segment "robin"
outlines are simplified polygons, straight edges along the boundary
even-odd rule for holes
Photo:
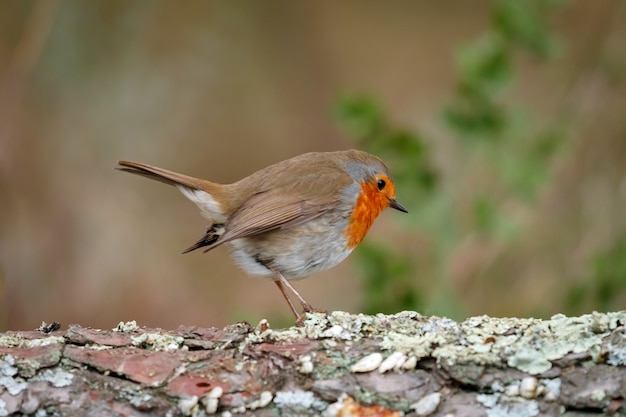
[[[197,205],[209,224],[203,236],[182,253],[187,253],[203,247],[205,253],[225,243],[229,245],[233,259],[248,274],[272,278],[299,322],[302,318],[285,289],[290,290],[302,306],[303,314],[315,310],[289,282],[335,266],[347,257],[363,239],[376,218],[384,208],[389,207],[407,213],[406,209],[396,201],[395,187],[387,168],[378,157],[358,150],[306,153],[264,168],[234,183],[224,185],[188,176],[137,162],[119,161],[117,169],[139,175],[175,186],[186,197]]]

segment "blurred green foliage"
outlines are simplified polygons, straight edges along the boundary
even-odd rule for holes
[[[589,308],[604,311],[625,306],[626,298],[626,236],[616,242],[606,250],[597,253],[592,262],[592,270],[590,278],[580,283],[576,283],[571,286],[567,295],[566,313],[575,314],[583,308]]]
[[[439,138],[426,138],[422,133],[394,125],[377,99],[365,94],[347,94],[339,98],[334,114],[339,124],[367,150],[382,157],[392,169],[400,200],[409,208],[411,227],[427,235],[433,249],[425,265],[419,265],[415,253],[407,249],[366,242],[357,251],[358,262],[363,273],[365,290],[364,310],[369,313],[387,313],[408,309],[457,317],[464,314],[461,301],[464,296],[456,291],[449,275],[447,260],[467,235],[472,235],[491,242],[513,243],[520,234],[520,227],[507,211],[512,201],[531,210],[537,209],[535,198],[539,189],[550,181],[549,169],[555,157],[563,148],[567,135],[565,122],[551,120],[541,121],[538,115],[516,105],[508,95],[518,75],[516,56],[524,54],[539,62],[549,62],[557,48],[558,43],[547,22],[554,9],[565,2],[553,0],[497,0],[493,2],[491,26],[474,41],[462,47],[457,56],[458,81],[452,102],[442,110],[443,123],[454,139],[452,145],[459,156],[455,173],[438,172],[428,145]],[[554,294],[565,298],[570,313],[579,313],[585,307],[608,309],[617,307],[619,289],[626,289],[626,241],[622,241],[605,253],[599,254],[593,261],[593,276],[582,284],[575,285],[568,294]],[[489,189],[456,189],[443,180],[446,175],[484,170],[492,180]],[[470,202],[472,220],[460,219],[455,207]]]
[[[358,252],[359,266],[364,278],[364,307],[363,312],[367,314],[375,314],[381,312],[390,312],[397,311],[398,306],[409,308],[422,305],[421,294],[415,290],[413,283],[414,269],[414,264],[408,257],[394,256],[389,256],[389,251],[381,246],[368,243],[361,246]]]
[[[411,184],[413,188],[413,193],[428,194],[434,190],[436,185],[436,174],[430,165],[430,157],[425,140],[416,132],[395,127],[388,121],[383,109],[375,98],[367,96],[346,96],[340,100],[335,110],[336,117],[351,134],[360,139],[360,144],[374,154],[384,154],[388,164],[394,166],[394,177],[396,181]]]

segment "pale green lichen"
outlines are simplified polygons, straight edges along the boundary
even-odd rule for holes
[[[21,358],[23,359],[16,360],[15,364],[18,369],[19,375],[25,378],[29,378],[34,376],[41,367],[41,364],[37,361],[33,359],[27,359]]]
[[[10,377],[14,376],[18,373],[18,369],[15,365],[15,358],[10,355],[6,355],[0,362],[0,376],[8,376]]]
[[[22,378],[18,376],[18,369],[15,365],[15,360],[13,356],[7,354],[0,362],[0,387],[4,387],[12,395],[17,395],[24,390],[27,386],[26,382]]]
[[[143,393],[135,393],[132,395],[128,395],[127,398],[128,399],[130,404],[137,408],[146,408],[143,406],[153,400],[154,397],[152,395]]]
[[[25,346],[27,341],[19,334],[6,334],[0,335],[0,347],[16,347],[20,348]]]
[[[25,347],[30,348],[50,345],[53,344],[65,344],[65,338],[58,336],[49,336],[49,337],[27,340]]]
[[[145,333],[131,337],[132,345],[156,351],[170,351],[179,349],[183,344],[185,339],[181,336],[174,336],[166,334],[152,333]]]
[[[594,401],[599,403],[605,400],[606,396],[606,392],[604,390],[600,389],[596,389],[591,392],[590,398]]]
[[[516,344],[517,348],[512,353],[508,360],[509,365],[531,374],[537,374],[547,371],[552,367],[550,361],[561,358],[569,353],[589,352],[595,361],[600,353],[603,339],[610,334],[610,323],[613,318],[626,323],[626,312],[620,312],[603,314],[596,313],[570,318],[560,314],[541,322],[525,333]]]
[[[562,382],[560,378],[553,378],[551,379],[541,379],[540,382],[545,388],[545,394],[546,396],[550,395],[551,397],[556,398],[560,395],[561,387]]]
[[[115,332],[130,333],[139,330],[140,328],[135,320],[124,322],[119,322],[117,326],[111,330]]]
[[[296,390],[291,390],[289,391],[281,391],[277,392],[273,399],[274,404],[280,409],[283,415],[312,416],[317,416],[328,407],[328,403],[316,397],[314,393],[310,391]]]
[[[114,347],[110,345],[94,344],[86,344],[83,348],[97,351],[110,350],[114,348]]]
[[[52,344],[64,344],[66,340],[62,337],[56,336],[50,336],[42,338],[34,339],[29,339],[25,338],[19,333],[12,334],[6,334],[0,335],[0,347],[19,348],[30,348],[49,345]]]
[[[550,369],[554,360],[559,359],[570,353],[588,352],[595,361],[600,357],[604,339],[619,325],[626,322],[626,312],[588,314],[580,317],[567,317],[559,313],[548,320],[529,318],[494,318],[486,316],[473,317],[459,323],[445,318],[423,316],[415,312],[406,311],[391,315],[378,314],[373,316],[340,312],[333,312],[327,315],[318,313],[308,313],[304,320],[304,326],[285,329],[256,331],[248,335],[241,349],[250,343],[289,341],[303,338],[322,340],[330,347],[336,343],[349,344],[362,338],[379,338],[381,350],[400,353],[418,360],[425,357],[435,358],[438,364],[447,366],[470,365],[503,367],[507,365],[533,375],[538,375]],[[608,363],[618,365],[626,362],[626,343],[622,342],[624,335],[615,333],[611,340]],[[341,368],[349,367],[350,363],[333,356],[334,364]],[[316,372],[327,372],[316,368]]]
[[[478,402],[482,404],[486,409],[486,413],[488,417],[534,417],[539,415],[539,404],[534,400],[527,400],[517,397],[507,397],[497,393],[493,394],[481,394],[476,397]]]
[[[615,366],[626,366],[626,334],[624,330],[613,333],[607,344],[609,352],[607,360],[607,364]]]
[[[507,364],[512,367],[519,369],[533,375],[540,374],[552,368],[552,365],[543,352],[530,348],[520,348],[508,359]]]
[[[403,312],[393,315],[384,315],[380,314],[373,316],[362,314],[352,314],[340,311],[336,311],[327,315],[320,313],[307,313],[302,327],[293,327],[285,329],[267,329],[263,331],[256,330],[247,335],[244,344],[274,341],[288,341],[305,338],[314,340],[323,339],[329,339],[339,341],[355,341],[365,337],[382,337],[387,333],[386,329],[392,327],[400,333],[414,334],[416,320],[420,319],[427,320],[416,312]]]
[[[30,381],[44,381],[49,382],[53,386],[59,388],[68,386],[72,383],[74,376],[73,374],[62,369],[58,368],[52,370],[48,369],[30,379]]]
[[[560,315],[554,316],[551,320],[479,317],[474,317],[457,324],[446,319],[431,318],[413,323],[412,334],[402,327],[390,326],[380,346],[384,349],[394,349],[420,357],[431,356],[437,359],[438,363],[450,366],[472,363],[472,364],[501,366],[503,356],[508,358],[507,365],[535,375],[549,370],[552,366],[551,361],[561,358],[569,353],[589,352],[594,359],[600,354],[603,339],[609,335],[614,323],[626,323],[626,312],[602,314],[597,313],[571,318]],[[618,356],[622,350],[616,349]]]

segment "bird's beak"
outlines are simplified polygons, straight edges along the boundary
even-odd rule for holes
[[[395,209],[405,213],[408,213],[407,209],[399,203],[394,199],[389,198],[389,206]]]

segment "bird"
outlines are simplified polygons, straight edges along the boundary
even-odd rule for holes
[[[247,274],[272,278],[299,323],[307,313],[319,311],[306,301],[290,282],[332,268],[344,260],[362,241],[378,215],[388,207],[407,213],[407,209],[396,200],[395,186],[388,169],[381,159],[364,151],[351,149],[342,151],[305,153],[263,168],[236,182],[229,184],[221,184],[185,175],[146,164],[122,160],[118,161],[117,169],[175,186],[187,198],[197,205],[203,217],[208,220],[208,225],[202,237],[181,253],[186,253],[202,248],[207,252],[223,244],[229,246],[231,257]],[[298,311],[287,290],[297,299],[302,308],[302,314]]]

